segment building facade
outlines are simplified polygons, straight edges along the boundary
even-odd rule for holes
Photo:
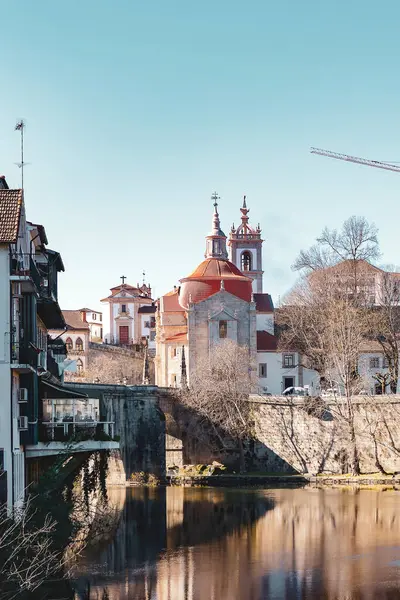
[[[280,394],[288,385],[298,386],[300,381],[307,378],[297,359],[289,359],[277,350],[277,342],[274,329],[274,308],[271,296],[263,291],[262,239],[260,226],[254,227],[249,224],[248,210],[245,198],[241,210],[241,223],[238,228],[232,227],[228,242],[220,224],[216,194],[214,194],[214,210],[211,233],[206,238],[205,260],[189,275],[180,280],[180,286],[158,299],[156,320],[157,332],[156,383],[161,386],[179,387],[190,379],[191,374],[200,358],[206,356],[210,349],[222,340],[229,339],[249,349],[249,364],[257,364],[258,386],[261,393]]]
[[[82,315],[83,321],[87,323],[89,327],[89,341],[96,343],[101,343],[103,338],[103,331],[102,312],[96,311],[92,309],[88,308],[82,308],[78,310]]]
[[[105,305],[103,328],[103,343],[127,347],[147,343],[150,352],[155,350],[155,316],[156,308],[151,295],[151,286],[145,284],[135,287],[125,283],[125,276],[121,285],[111,288],[111,294],[100,302]]]

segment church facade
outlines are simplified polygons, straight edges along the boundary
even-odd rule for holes
[[[240,210],[241,216],[239,227],[232,226],[228,239],[221,227],[217,202],[218,196],[213,194],[214,208],[211,233],[206,236],[205,258],[190,275],[182,278],[179,286],[160,298],[157,303],[156,322],[156,384],[165,387],[180,387],[184,381],[190,382],[190,377],[200,357],[205,357],[212,347],[225,339],[229,339],[249,349],[249,363],[257,365],[259,387],[262,393],[280,394],[289,385],[304,385],[303,374],[298,366],[298,357],[289,353],[290,357],[277,352],[277,342],[274,332],[274,308],[271,296],[263,291],[262,239],[260,226],[254,227],[250,225],[246,197]]]

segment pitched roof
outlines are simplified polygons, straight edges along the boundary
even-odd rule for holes
[[[67,326],[67,329],[71,330],[89,330],[89,325],[82,320],[81,311],[79,310],[63,310],[62,313]]]
[[[15,243],[17,239],[23,200],[23,191],[21,190],[0,189],[0,243]]]
[[[181,333],[175,334],[171,336],[167,337],[166,336],[166,341],[174,343],[183,343],[188,341],[187,333],[185,332]]]
[[[156,307],[153,303],[152,305],[144,306],[139,307],[138,312],[139,313],[155,313],[156,311]]]
[[[277,351],[277,338],[273,335],[265,331],[257,331],[257,351]]]
[[[80,312],[91,312],[99,314],[102,314],[101,311],[98,311],[93,309],[87,308],[86,307],[84,308],[79,309]]]
[[[256,303],[256,311],[259,312],[274,312],[274,307],[271,295],[266,293],[255,293],[254,296],[254,300]]]
[[[177,288],[172,291],[162,296],[162,310],[165,312],[184,312],[182,308],[179,303],[179,296]]]

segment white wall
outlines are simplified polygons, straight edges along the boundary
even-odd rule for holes
[[[284,389],[284,377],[294,377],[294,386],[300,386],[300,370],[298,364],[298,353],[286,353],[289,354],[294,354],[294,367],[288,368],[283,368],[283,357],[282,353],[276,352],[257,352],[257,375],[259,372],[258,364],[267,363],[267,378],[259,378],[259,384],[260,388],[267,388],[265,391],[274,395],[280,395]],[[310,394],[315,394],[319,392],[319,375],[314,371],[302,368],[302,385],[310,387]]]
[[[12,421],[11,410],[11,381],[10,358],[10,287],[8,246],[0,246],[0,329],[1,333],[0,356],[0,446],[4,451],[4,467],[7,472],[8,482],[8,504],[11,505],[12,497],[11,485],[12,481],[12,448],[11,425]]]

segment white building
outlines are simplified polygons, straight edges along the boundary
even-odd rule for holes
[[[103,333],[102,312],[97,311],[87,308],[82,308],[78,310],[82,315],[83,321],[87,323],[89,327],[89,341],[92,342],[101,343],[103,338]]]
[[[151,296],[151,290],[150,285],[145,285],[133,287],[125,282],[125,277],[123,277],[123,283],[112,288],[109,296],[100,301],[106,306],[103,316],[103,341],[108,344],[128,347],[130,346],[147,344],[150,351],[155,351],[155,316],[156,308]]]

